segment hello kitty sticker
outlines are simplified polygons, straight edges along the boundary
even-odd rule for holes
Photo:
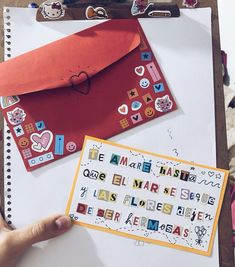
[[[19,108],[15,108],[15,109],[9,112],[7,112],[8,122],[9,120],[10,124],[15,125],[21,124],[25,119],[26,115],[23,109]]]
[[[51,20],[56,20],[61,18],[64,17],[65,13],[65,9],[63,5],[58,1],[56,2],[44,2],[41,7],[41,14],[42,14],[44,18]]]
[[[166,95],[161,98],[157,98],[155,101],[155,109],[160,112],[169,112],[167,111],[171,110],[173,104],[168,95]]]

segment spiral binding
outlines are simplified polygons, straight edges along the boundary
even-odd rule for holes
[[[4,11],[4,38],[5,56],[5,60],[10,59],[11,57],[11,21],[10,10],[9,8],[5,8]]]
[[[12,207],[12,198],[11,194],[12,190],[11,171],[11,155],[12,137],[11,133],[5,121],[4,124],[4,179],[5,211],[5,218],[8,224],[11,225],[12,223],[12,213],[11,215]],[[4,40],[5,60],[7,60],[11,58],[11,22],[10,9],[5,7],[4,12]]]
[[[10,131],[8,127],[5,122],[4,129],[4,151],[4,175],[5,173],[4,181],[5,201],[5,218],[8,224],[11,225],[12,222],[11,221],[12,216],[11,213],[12,210],[11,205],[12,204],[11,199],[12,184],[11,179],[11,150],[12,142],[11,144],[12,137]]]

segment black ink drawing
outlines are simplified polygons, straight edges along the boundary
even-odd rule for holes
[[[173,139],[171,128],[170,127],[167,131],[171,140]]]
[[[197,236],[197,239],[195,240],[197,245],[200,245],[201,246],[203,242],[202,240],[205,235],[207,231],[204,226],[198,227],[200,226],[196,226],[195,228],[195,232]]]
[[[209,171],[208,172],[209,177],[211,177],[215,175],[215,172]]]
[[[81,167],[85,167],[92,163],[92,160],[90,160],[86,163],[82,163],[81,166]]]
[[[83,187],[80,189],[81,195],[80,193],[80,198],[85,198],[86,194],[88,190],[88,187]]]
[[[101,142],[100,145],[97,145],[93,144],[93,149],[95,149],[95,148],[99,150],[100,149],[102,148],[103,144]]]
[[[212,185],[210,186],[215,187],[220,188],[220,184],[219,183],[215,183],[211,181],[209,182],[208,182],[204,179],[205,180],[201,180],[201,181],[197,183],[200,184],[204,183],[206,185]]]
[[[129,151],[132,156],[137,157],[139,156],[142,157],[142,158],[145,162],[146,160],[143,154],[140,153],[134,154],[131,150]]]
[[[179,154],[177,149],[175,147],[172,151],[174,152],[177,157],[178,157]]]

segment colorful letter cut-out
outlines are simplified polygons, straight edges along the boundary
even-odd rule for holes
[[[224,194],[228,177],[228,171],[169,157],[147,152],[95,138],[86,136],[83,148],[67,206],[66,213],[73,219],[75,224],[94,229],[146,242],[157,244],[203,255],[210,256]]]

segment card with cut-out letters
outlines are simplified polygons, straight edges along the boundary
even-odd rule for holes
[[[125,237],[183,250],[207,256],[211,254],[213,242],[228,176],[228,171],[194,163],[170,157],[148,152],[87,136],[85,140],[67,206],[66,213],[73,219],[75,224],[82,226],[107,232]]]

